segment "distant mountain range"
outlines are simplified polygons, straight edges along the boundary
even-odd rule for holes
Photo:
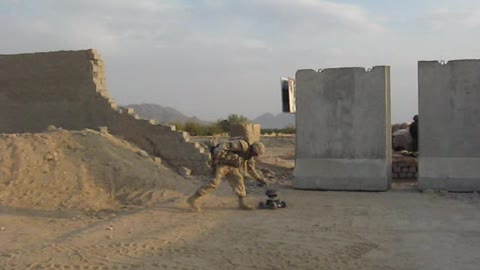
[[[201,124],[210,124],[211,122],[198,119],[197,117],[190,117],[173,108],[154,104],[129,104],[122,107],[132,108],[138,116],[144,119],[154,119],[156,122],[166,124],[177,122],[178,123],[183,123],[190,121]],[[283,113],[275,115],[269,113],[265,113],[251,120],[252,122],[260,124],[262,128],[269,129],[291,127],[295,126],[295,114]]]
[[[259,116],[252,120],[255,124],[256,123],[260,124],[263,129],[271,129],[280,128],[291,127],[295,127],[295,114],[287,113],[280,113],[276,115],[274,115],[270,113],[266,113],[264,114]]]
[[[173,108],[169,107],[165,107],[155,104],[130,104],[122,107],[132,108],[137,115],[144,119],[154,119],[158,123],[166,124],[179,123],[184,123],[189,121],[201,124],[208,124],[211,122],[201,120],[196,117],[190,117],[184,114]]]

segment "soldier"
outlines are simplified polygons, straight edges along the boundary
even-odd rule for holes
[[[415,115],[413,118],[414,122],[410,125],[409,130],[409,132],[412,138],[412,151],[414,152],[418,152],[418,125],[419,121],[418,119],[418,115]]]
[[[255,168],[255,162],[254,157],[262,155],[265,151],[265,147],[261,142],[256,142],[250,145],[244,139],[238,139],[221,143],[213,149],[212,158],[212,166],[214,169],[214,176],[209,182],[198,188],[198,190],[186,200],[195,211],[200,211],[197,200],[211,191],[216,189],[221,182],[223,178],[227,179],[233,190],[238,197],[239,208],[245,210],[252,210],[255,208],[245,203],[246,190],[242,173],[243,173],[249,176],[248,172],[252,173],[254,178],[262,185],[265,185],[265,181],[258,173]]]

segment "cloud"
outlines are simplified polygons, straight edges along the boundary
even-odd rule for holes
[[[355,5],[343,4],[320,0],[301,0],[293,2],[285,0],[251,0],[239,1],[201,0],[194,2],[167,0],[109,0],[97,1],[91,0],[73,1],[46,0],[39,3],[27,4],[23,2],[15,2],[17,6],[14,10],[15,16],[5,19],[5,24],[8,20],[19,37],[26,36],[30,39],[36,39],[45,47],[51,46],[55,48],[72,46],[77,47],[95,47],[110,54],[115,54],[138,48],[147,49],[156,49],[172,47],[216,47],[222,51],[232,51],[250,54],[255,51],[271,52],[274,47],[279,49],[296,45],[300,48],[299,38],[309,38],[313,43],[324,37],[334,37],[338,40],[349,34],[376,33],[384,29],[372,20],[367,11]]]
[[[304,0],[135,0],[92,0],[72,1],[58,0],[24,1],[5,0],[0,2],[0,39],[2,43],[2,54],[27,52],[97,48],[106,62],[107,82],[110,93],[121,104],[149,101],[175,107],[186,113],[207,119],[216,119],[230,112],[254,116],[266,112],[280,112],[278,86],[280,77],[293,75],[297,69],[354,66],[370,67],[383,64],[392,66],[392,95],[397,99],[391,103],[405,111],[409,119],[416,102],[416,60],[427,59],[478,58],[478,31],[480,24],[480,5],[474,0],[431,0],[420,3],[410,0],[411,5],[405,10],[405,4],[394,1],[385,1],[372,4],[372,1]],[[252,103],[252,96],[261,101]]]
[[[48,9],[62,10],[71,13],[83,14],[84,16],[93,15],[102,15],[108,17],[111,15],[125,14],[124,15],[130,14],[131,16],[143,14],[143,16],[135,18],[140,20],[153,14],[166,14],[170,12],[176,12],[187,7],[187,4],[171,0],[137,0],[133,1],[129,0],[104,0],[100,1],[92,0],[72,1],[50,0],[43,0],[40,5]]]
[[[18,49],[35,51],[50,47],[51,49],[95,47],[110,54],[116,53],[140,46],[139,41],[148,44],[154,44],[168,38],[170,34],[176,30],[187,29],[186,22],[190,11],[189,6],[175,1],[165,1],[143,0],[132,1],[124,0],[111,0],[95,1],[91,0],[71,1],[46,0],[41,2],[12,2],[8,5],[0,3],[0,9],[5,8],[9,10],[8,14],[0,19],[1,25],[8,25],[7,29],[0,32],[0,37],[5,41],[12,33],[16,38],[17,47],[13,44],[2,49],[9,51]]]
[[[276,15],[279,21],[285,20],[288,24],[299,25],[304,25],[310,23],[315,25],[321,33],[324,27],[339,29],[337,28],[343,28],[351,30],[359,30],[376,32],[380,32],[384,30],[382,26],[373,20],[366,10],[357,5],[336,3],[331,1],[315,0],[299,0],[295,1],[283,0],[251,0],[250,3],[266,9],[265,12],[271,12]]]
[[[443,28],[450,29],[463,30],[463,28],[472,29],[480,27],[480,9],[461,9],[441,8],[439,9],[435,9],[424,13],[419,19],[422,20],[432,27],[438,29]]]
[[[188,1],[174,0],[87,0],[80,1],[46,0],[41,1],[18,1],[8,7],[10,16],[0,18],[0,23],[10,26],[9,30],[0,31],[0,40],[9,40],[2,44],[3,53],[14,53],[68,49],[97,48],[106,62],[107,84],[112,95],[120,104],[155,100],[158,104],[175,106],[189,114],[210,119],[218,118],[221,113],[230,110],[237,113],[253,115],[268,111],[279,112],[279,102],[276,91],[279,77],[293,74],[297,68],[310,67],[322,60],[323,66],[341,57],[345,58],[350,54],[337,46],[347,40],[349,34],[376,33],[383,28],[375,22],[365,9],[355,5],[339,4],[329,1],[316,1],[300,0],[294,3],[286,0],[257,0],[231,1],[209,0]],[[206,105],[207,110],[198,112],[198,102]],[[260,103],[250,102],[252,96],[257,96]],[[195,96],[190,101],[183,96]],[[189,79],[184,80],[186,73]],[[212,107],[207,104],[218,104]]]

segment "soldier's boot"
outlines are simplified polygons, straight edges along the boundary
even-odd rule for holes
[[[250,205],[245,202],[245,197],[243,196],[239,196],[238,199],[239,205],[239,209],[246,210],[254,210],[254,207]]]
[[[198,200],[201,196],[196,193],[192,194],[187,200],[187,202],[193,209],[194,210],[198,212],[199,211],[201,211],[201,209],[198,204]]]

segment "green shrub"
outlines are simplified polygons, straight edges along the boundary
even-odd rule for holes
[[[229,133],[232,125],[234,124],[243,123],[248,123],[252,122],[246,117],[241,115],[234,114],[230,114],[227,119],[221,119],[216,122],[216,123],[221,130],[222,132]]]
[[[188,133],[192,136],[212,136],[216,134],[222,133],[222,131],[218,125],[216,124],[218,123],[213,123],[208,125],[204,125],[192,121],[188,121],[184,123],[177,122],[173,123],[172,124],[176,126],[176,130],[189,132]]]
[[[272,133],[279,134],[277,133],[286,134],[296,134],[296,130],[295,127],[291,126],[287,126],[287,127],[280,129],[261,129],[261,134],[274,134]]]

